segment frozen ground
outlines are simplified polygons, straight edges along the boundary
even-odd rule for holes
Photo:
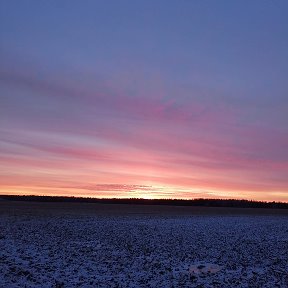
[[[230,287],[288,287],[288,216],[227,215],[186,215],[128,214],[110,214],[100,215],[69,213],[57,213],[45,214],[21,213],[17,210],[0,214],[0,287],[87,287]]]

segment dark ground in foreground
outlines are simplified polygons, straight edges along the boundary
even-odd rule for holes
[[[0,205],[0,287],[19,288],[62,288],[67,287],[96,288],[156,288],[160,287],[177,288],[193,287],[204,288],[250,288],[288,288],[288,254],[288,211],[284,209],[279,210],[265,209],[194,207],[143,205],[68,203],[50,203],[23,201],[9,201],[1,200]]]
[[[63,203],[51,202],[47,203],[41,202],[14,201],[0,200],[0,214],[19,215],[23,214],[34,215],[82,215],[109,216],[107,215],[116,216],[142,215],[161,216],[190,216],[197,215],[206,216],[221,215],[225,216],[250,215],[257,215],[261,216],[263,215],[288,216],[288,209],[246,208],[218,207],[181,206],[155,205],[112,204],[86,203]]]

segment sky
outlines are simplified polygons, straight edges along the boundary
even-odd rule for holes
[[[130,198],[234,198],[288,202],[288,0],[270,1],[207,1],[133,0],[31,1],[0,0],[0,194],[51,195]]]

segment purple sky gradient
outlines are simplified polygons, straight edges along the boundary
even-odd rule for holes
[[[288,38],[287,1],[268,2],[255,1],[84,1],[0,1],[0,58],[0,193],[19,194],[64,195],[106,197],[182,198],[211,197],[288,201]]]

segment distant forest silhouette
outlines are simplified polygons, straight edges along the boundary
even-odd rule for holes
[[[154,199],[132,198],[118,199],[120,198],[91,198],[77,197],[55,196],[47,196],[25,195],[0,195],[0,199],[14,201],[25,201],[48,202],[63,202],[86,203],[116,204],[146,205],[160,205],[183,206],[192,206],[215,207],[225,207],[248,208],[267,208],[288,209],[288,203],[278,202],[273,202],[257,201],[249,200],[227,199],[207,199],[201,198],[188,200],[180,199]]]

